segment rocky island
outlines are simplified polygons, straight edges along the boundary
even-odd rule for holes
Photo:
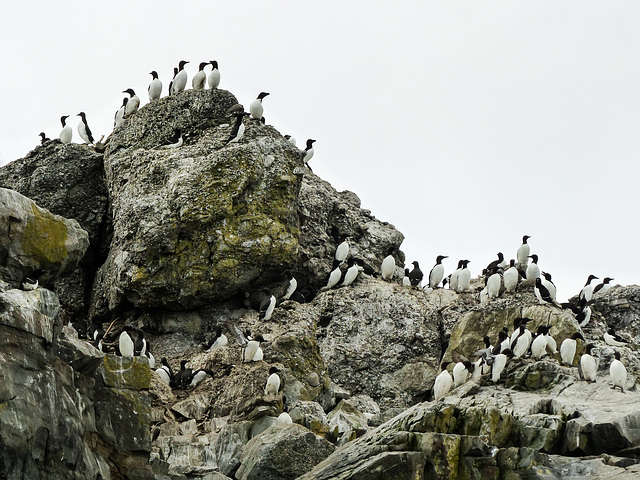
[[[640,479],[640,396],[637,391],[640,300],[640,286],[617,286],[593,298],[591,319],[582,328],[570,309],[536,299],[533,285],[480,302],[483,277],[473,279],[469,291],[404,287],[403,234],[362,207],[356,193],[337,191],[303,164],[303,153],[273,127],[247,118],[242,142],[227,143],[234,120],[228,110],[238,102],[230,92],[216,89],[184,92],[150,102],[115,129],[104,149],[50,140],[0,170],[0,252],[0,478],[209,480],[352,479]],[[535,360],[527,355],[509,360],[498,382],[489,374],[469,375],[461,385],[434,400],[433,387],[444,360],[450,371],[462,354],[474,362],[486,335],[494,345],[502,329],[525,317],[531,332],[546,324],[558,345],[580,332],[572,365],[562,365],[559,351]],[[157,372],[164,358],[175,374],[189,369],[206,373],[198,384],[165,382]],[[126,356],[118,353],[122,331],[146,342],[144,355]],[[609,367],[617,351],[628,372],[623,391],[612,389]],[[585,382],[578,365],[588,343],[597,362],[596,382]],[[334,269],[359,271],[352,284],[326,289],[327,278]],[[377,273],[390,250],[397,266],[392,280],[382,280]],[[348,259],[337,267],[333,256],[343,235],[349,239]],[[605,343],[602,335],[612,328],[626,340],[620,347]],[[293,272],[299,296],[283,299],[289,284],[285,271]],[[185,143],[177,149],[162,145],[179,128]],[[249,342],[259,342],[261,360],[246,359]],[[272,294],[277,300],[269,319],[259,305]],[[280,384],[274,392],[264,390],[272,371]],[[37,277],[37,288],[26,287],[27,277]],[[100,344],[91,335],[100,329],[104,335]]]

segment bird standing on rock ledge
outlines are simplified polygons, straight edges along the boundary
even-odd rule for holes
[[[262,100],[270,94],[266,92],[261,92],[255,100],[251,102],[249,109],[250,113],[252,119],[259,120],[263,119],[263,113],[264,109],[263,107]]]

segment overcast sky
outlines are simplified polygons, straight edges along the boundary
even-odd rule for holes
[[[3,73],[0,77],[0,165],[22,157],[38,143],[40,130],[53,139],[60,133],[60,115],[70,115],[76,141],[77,112],[84,111],[95,137],[109,133],[126,88],[133,88],[145,104],[151,69],[158,72],[166,93],[176,63],[188,59],[189,85],[200,61],[218,60],[222,77],[220,87],[229,90],[246,106],[262,90],[272,94],[264,100],[266,122],[296,138],[302,147],[306,138],[316,138],[313,171],[341,190],[353,190],[378,219],[392,223],[407,237],[401,249],[428,272],[439,254],[450,256],[445,262],[447,275],[462,257],[469,259],[474,276],[501,251],[512,259],[525,233],[542,269],[551,273],[563,299],[578,292],[589,274],[614,277],[619,284],[637,284],[640,271],[637,255],[640,195],[636,185],[640,178],[640,12],[638,1],[436,2],[300,2],[211,2],[100,2],[39,2],[25,0],[4,5],[0,41],[3,46]]]

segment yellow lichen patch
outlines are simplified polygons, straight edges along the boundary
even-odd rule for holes
[[[54,264],[63,262],[68,254],[67,248],[65,243],[68,235],[66,225],[61,219],[56,217],[48,211],[39,209],[34,203],[32,206],[32,216],[28,217],[24,233],[24,239],[22,244],[22,248],[25,254],[41,259],[41,263],[45,263]]]

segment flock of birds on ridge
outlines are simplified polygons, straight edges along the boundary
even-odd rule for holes
[[[497,383],[509,359],[529,356],[537,361],[548,354],[554,355],[558,352],[556,342],[550,334],[551,325],[540,325],[535,335],[526,328],[530,318],[515,318],[511,336],[506,325],[499,333],[497,342],[493,346],[489,337],[484,337],[484,348],[474,353],[475,363],[455,351],[451,354],[453,362],[442,362],[442,372],[436,377],[433,389],[433,400],[444,397],[450,390],[482,375],[491,375],[492,382]],[[568,303],[558,304],[555,299],[556,291],[550,275],[539,271],[537,254],[531,256],[526,234],[514,260],[507,264],[501,254],[483,270],[484,288],[477,294],[481,302],[508,292],[514,292],[519,288],[533,285],[535,296],[541,304],[549,304],[573,311],[581,327],[586,326],[591,316],[590,305],[596,296],[608,291],[612,278],[608,277],[594,287],[591,282],[598,278],[591,274],[578,296],[578,306]],[[180,370],[174,371],[163,356],[159,368],[141,329],[126,325],[112,344],[102,344],[116,320],[105,330],[97,322],[87,328],[83,321],[71,324],[82,338],[86,338],[101,351],[109,349],[124,357],[147,357],[150,368],[171,388],[184,390],[195,387],[208,376],[215,377],[211,369],[192,369],[187,367],[188,360],[180,360]],[[395,247],[390,248],[378,272],[362,260],[350,256],[351,248],[346,234],[339,234],[334,230],[332,234],[337,245],[333,258],[333,268],[322,290],[350,286],[359,275],[380,277],[386,281],[393,281],[396,272]],[[442,261],[448,257],[440,255],[429,273],[426,284],[422,286],[423,274],[417,262],[413,262],[413,270],[406,269],[402,282],[405,287],[428,292],[447,286],[458,293],[471,292],[468,260],[460,260],[457,269],[446,278]],[[259,307],[258,318],[261,322],[269,321],[280,303],[289,300],[303,303],[307,301],[291,271],[286,270],[278,290],[284,293],[277,298],[268,287],[259,290],[264,295]],[[249,329],[242,331],[235,323],[228,321],[223,327],[241,346],[241,363],[262,361],[264,357],[261,343],[266,341],[261,334],[252,335]],[[589,343],[579,361],[579,365],[585,380],[595,382],[598,368],[595,358],[591,355],[594,345]],[[577,339],[586,340],[578,331],[562,342],[559,350],[562,363],[572,366],[578,348]],[[614,388],[618,387],[624,392],[627,374],[626,368],[620,360],[620,353],[616,350],[610,368],[610,375]],[[218,325],[213,339],[202,346],[208,351],[229,346],[229,339]],[[276,394],[280,387],[279,369],[271,366],[264,394]],[[615,347],[627,346],[628,342],[609,328],[603,339],[606,344]],[[25,278],[22,285],[24,290],[32,290],[38,287],[38,279]],[[221,363],[222,376],[228,376],[235,365]],[[281,421],[290,422],[288,415],[284,410]],[[451,363],[455,364],[450,374],[447,368]]]
[[[261,92],[256,99],[252,101],[249,107],[249,112],[245,112],[244,108],[240,103],[229,108],[227,113],[236,119],[225,144],[237,143],[242,139],[245,131],[244,118],[248,116],[254,121],[265,123],[263,99],[270,94],[266,92]],[[200,62],[198,71],[192,78],[192,90],[204,90],[206,85],[212,90],[218,89],[221,77],[217,61]],[[126,93],[130,96],[123,98],[122,106],[116,111],[114,119],[114,130],[123,123],[140,108],[140,99],[133,89],[129,88],[121,93]],[[189,61],[179,61],[178,67],[174,67],[174,76],[169,85],[168,95],[176,95],[185,90],[188,78],[185,66]],[[77,126],[77,132],[86,144],[92,145],[96,143],[87,121],[85,112],[79,112],[80,121]],[[148,87],[149,103],[159,99],[162,93],[163,85],[156,71],[151,71],[152,80]],[[62,129],[58,138],[64,144],[72,143],[73,129],[67,122],[69,115],[61,116]],[[162,148],[178,148],[184,144],[184,137],[181,129],[175,129],[173,135],[163,142]],[[314,147],[315,139],[308,139],[302,157],[304,165],[308,167],[308,163],[314,155]],[[284,135],[285,139],[295,146],[297,141],[290,135]],[[51,140],[42,131],[40,135],[42,144]],[[212,65],[212,71],[207,76],[204,70],[208,65]]]
[[[558,352],[556,342],[549,334],[551,325],[540,325],[535,335],[526,329],[529,318],[516,318],[510,336],[507,327],[503,328],[494,346],[488,336],[484,337],[485,348],[474,353],[475,363],[454,351],[453,362],[442,362],[442,370],[435,380],[433,396],[436,400],[446,395],[452,387],[458,387],[470,379],[490,374],[493,382],[498,382],[508,360],[529,355],[535,359]],[[514,259],[507,263],[502,253],[483,270],[484,287],[478,294],[481,303],[517,290],[521,286],[532,286],[539,302],[570,309],[581,327],[586,326],[591,316],[590,304],[595,296],[607,291],[613,278],[607,277],[597,286],[590,285],[597,277],[590,275],[578,296],[578,305],[556,302],[556,289],[550,274],[539,270],[537,254],[530,254],[529,236],[525,235]],[[162,358],[158,369],[142,330],[125,325],[113,347],[117,355],[146,357],[157,375],[173,389],[185,389],[197,386],[209,375],[214,377],[214,372],[209,369],[194,370],[186,367],[188,360],[182,360],[178,371],[174,372],[166,358]],[[460,260],[456,270],[446,277],[442,261],[448,257],[440,254],[422,287],[424,276],[417,261],[412,262],[413,269],[405,268],[402,285],[430,292],[447,286],[458,293],[471,292],[471,273],[468,267],[470,260]],[[337,245],[330,274],[323,290],[352,285],[359,274],[377,276],[377,271],[360,258],[349,257],[350,247],[347,234],[338,234],[335,230],[331,233]],[[287,270],[284,275],[283,295],[277,299],[268,288],[261,289],[264,297],[259,309],[259,320],[269,322],[277,304],[288,299],[305,303],[310,297],[308,290],[300,289],[293,274]],[[252,335],[249,330],[243,331],[232,322],[226,322],[225,327],[241,347],[243,363],[264,360],[261,345],[265,340],[261,334]],[[235,143],[241,140],[245,130],[243,119],[247,116],[264,123],[262,100],[270,93],[261,92],[251,104],[247,113],[239,103],[227,111],[237,119],[226,143]],[[198,71],[192,79],[193,90],[203,90],[206,83],[212,91],[219,87],[220,75],[216,61],[200,63]],[[139,109],[140,99],[130,87],[122,93],[128,93],[115,115],[114,130]],[[97,349],[103,350],[103,340],[113,324],[105,332],[101,324],[85,325],[73,323],[79,335],[90,340]],[[579,362],[584,380],[595,381],[598,368],[591,351],[595,345],[589,343]],[[614,388],[619,387],[623,392],[627,374],[626,369],[620,360],[620,353],[616,351],[609,369]],[[577,339],[586,340],[579,332],[561,342],[560,353],[562,362],[572,366],[577,347]],[[174,76],[169,86],[169,96],[183,92],[187,84],[186,61],[181,61],[174,71]],[[390,248],[380,267],[380,276],[385,280],[392,280],[396,271],[395,248]],[[95,143],[84,112],[80,112],[77,130],[84,142],[91,145]],[[160,99],[163,86],[156,72],[151,71],[152,80],[148,88],[149,102]],[[271,367],[264,394],[276,394],[281,386],[277,367]],[[205,346],[208,350],[228,346],[229,339],[218,326],[214,339]],[[615,347],[625,346],[627,342],[610,328],[604,336],[605,343]],[[58,138],[66,145],[72,141],[72,127],[66,123],[68,115],[61,117],[62,129]],[[174,135],[165,142],[164,148],[176,148],[185,143],[181,131],[176,129]],[[308,139],[303,156],[305,166],[313,156],[313,139]],[[23,283],[24,290],[32,290],[38,287],[37,279],[26,278]],[[229,375],[235,365],[222,364],[222,375]],[[279,421],[292,422],[285,410]],[[289,135],[284,137],[295,146],[296,140]],[[44,133],[40,133],[42,144],[49,140]],[[203,68],[213,66],[207,78]],[[446,367],[451,363],[455,363],[450,374]]]

